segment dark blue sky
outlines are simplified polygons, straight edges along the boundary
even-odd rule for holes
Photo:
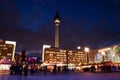
[[[108,45],[120,43],[120,0],[59,0],[58,2],[59,11],[61,19],[60,28],[60,47],[63,48],[68,48],[75,49],[78,45],[81,46],[88,46],[91,48],[96,48]],[[49,44],[53,46],[54,46],[54,36],[55,28],[53,18],[55,15],[56,5],[56,1],[54,0],[0,0],[0,38],[4,40],[10,40],[17,41],[17,51],[19,51],[24,48],[28,50],[38,50],[42,49],[42,45],[45,44]]]

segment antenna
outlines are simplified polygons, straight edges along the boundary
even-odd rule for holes
[[[56,0],[56,14],[54,18],[54,20],[59,19],[60,20],[58,7],[58,0]]]
[[[58,11],[58,0],[56,0],[56,11]]]

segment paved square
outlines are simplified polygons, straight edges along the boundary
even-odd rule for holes
[[[37,74],[32,75],[34,76],[28,75],[29,76],[19,75],[12,75],[4,74],[0,74],[0,80],[120,80],[120,73],[119,72],[113,73],[89,73],[91,72],[83,73],[79,73],[75,72],[77,73],[73,72],[75,73],[64,73],[53,75],[55,74],[49,73],[45,76],[44,77],[43,73]]]

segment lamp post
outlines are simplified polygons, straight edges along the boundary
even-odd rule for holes
[[[89,49],[90,48],[86,47],[84,49],[86,53],[86,61],[87,65],[89,62],[89,56],[88,51],[89,53]]]
[[[77,54],[79,54],[81,50],[81,46],[77,46]],[[76,61],[74,62],[76,62],[75,64],[77,67],[79,63]],[[81,61],[83,60],[79,59],[80,62],[83,62]]]
[[[102,55],[102,62],[106,61],[105,60],[105,52],[102,51],[101,53]]]

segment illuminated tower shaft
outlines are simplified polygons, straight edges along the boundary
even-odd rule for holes
[[[59,24],[56,23],[55,26],[56,30],[55,28],[55,47],[57,47],[58,49],[59,45]]]
[[[55,47],[59,48],[59,28],[60,20],[59,13],[60,12],[56,11],[56,16],[54,17],[55,29],[56,27],[55,32]]]

